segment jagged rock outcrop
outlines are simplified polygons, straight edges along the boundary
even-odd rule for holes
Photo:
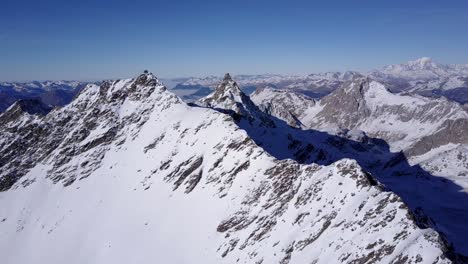
[[[251,102],[250,98],[243,93],[235,81],[233,81],[229,73],[226,73],[222,81],[216,88],[212,94],[204,98],[199,101],[201,105],[222,110],[230,110],[237,114],[243,116],[248,117],[257,114],[253,112],[256,111],[256,106]]]
[[[215,109],[222,112],[230,114],[236,119],[243,117],[247,118],[250,122],[255,121],[259,121],[266,126],[272,126],[275,124],[251,101],[250,97],[243,93],[235,81],[231,77],[229,73],[226,73],[221,83],[216,88],[213,93],[199,100],[197,103],[202,106]]]

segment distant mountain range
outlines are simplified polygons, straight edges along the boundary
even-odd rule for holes
[[[385,66],[381,69],[365,73],[350,71],[341,73],[337,72],[316,73],[302,76],[296,75],[265,74],[255,75],[238,75],[234,76],[241,88],[246,94],[250,94],[257,89],[267,87],[277,89],[294,91],[312,98],[320,98],[337,89],[343,82],[351,80],[354,76],[361,75],[367,76],[386,85],[387,89],[394,93],[410,93],[422,95],[428,97],[443,97],[462,104],[468,103],[468,65],[449,65],[436,63],[429,58],[419,58],[421,59],[402,64]],[[0,83],[0,112],[4,111],[18,99],[25,99],[38,98],[50,106],[63,106],[70,102],[75,95],[85,86],[88,82],[66,81],[36,81],[34,82],[8,82]],[[162,80],[173,92],[187,102],[192,102],[211,93],[222,79],[222,76],[208,76],[201,78],[178,78]]]
[[[39,99],[45,104],[52,106],[62,106],[68,104],[80,90],[86,86],[87,82],[67,81],[42,81],[44,82],[35,81],[33,82],[4,82],[0,83],[0,112],[4,111],[17,100],[22,99]]]
[[[381,69],[365,73],[361,73],[349,71],[344,73],[336,72],[331,72],[319,74],[312,74],[301,76],[271,75],[273,74],[257,75],[239,75],[234,77],[245,92],[249,94],[258,88],[269,87],[279,89],[285,89],[294,91],[308,96],[314,98],[320,98],[330,93],[339,87],[343,82],[351,80],[355,75],[363,75],[385,84],[390,91],[396,93],[406,92],[418,94],[429,97],[445,97],[449,99],[463,104],[468,102],[468,65],[447,65],[434,62],[429,58],[423,58],[403,64],[386,66]],[[186,100],[193,101],[210,93],[222,79],[220,76],[211,76],[203,78],[190,78],[178,84],[174,87],[174,92]]]

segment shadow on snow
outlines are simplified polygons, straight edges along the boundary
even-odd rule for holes
[[[240,128],[244,130],[254,142],[275,158],[280,159],[292,159],[302,164],[316,163],[322,165],[328,165],[345,158],[356,160],[361,167],[384,185],[386,190],[394,192],[403,199],[415,216],[416,224],[421,228],[432,227],[448,240],[449,252],[457,251],[457,254],[449,253],[448,257],[463,262],[468,262],[468,196],[459,185],[444,177],[433,175],[418,165],[411,165],[402,152],[391,152],[389,144],[384,139],[371,138],[364,135],[358,139],[353,139],[346,130],[337,135],[310,129],[306,130],[291,127],[284,121],[272,116],[268,116],[269,119],[274,120],[275,126],[270,126],[263,124],[257,120],[241,117],[230,110],[213,109],[232,116]],[[201,107],[194,104],[189,104],[194,107]]]

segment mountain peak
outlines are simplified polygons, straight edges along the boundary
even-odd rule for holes
[[[22,111],[26,112],[30,114],[39,115],[45,115],[52,110],[52,107],[43,103],[40,99],[32,98],[34,99],[22,99],[18,100],[15,104],[22,109]]]
[[[149,72],[146,69],[143,73],[138,76],[135,80],[135,84],[139,85],[150,86],[157,86],[162,85],[158,79],[154,74]]]
[[[245,101],[247,96],[243,93],[235,81],[231,77],[229,73],[226,73],[221,83],[216,87],[214,92],[206,97],[200,100],[200,104],[210,107],[225,109],[229,109],[234,106],[240,103],[241,104]]]
[[[232,81],[231,75],[228,73],[227,72],[224,76],[223,81]]]
[[[25,113],[31,115],[40,116],[44,116],[48,114],[53,108],[49,105],[44,104],[40,99],[36,98],[30,99],[21,99],[17,101],[12,105],[3,113],[0,114],[0,124],[6,124],[7,122],[14,121]]]
[[[233,99],[236,97],[242,97],[246,95],[241,91],[241,90],[237,83],[232,79],[229,73],[226,73],[221,83],[217,86],[213,95],[213,99],[219,101],[219,100],[224,101],[224,98],[229,98]]]
[[[256,105],[252,102],[250,97],[243,92],[241,90],[237,83],[232,79],[229,73],[226,73],[224,77],[222,82],[218,85],[213,93],[199,100],[198,103],[201,105],[223,111],[232,112],[236,115],[246,117],[252,120],[257,119],[261,120],[262,122],[271,126],[271,120],[266,119],[264,113],[260,111]]]
[[[435,62],[429,57],[421,57],[421,58],[414,60],[401,64],[397,64],[385,66],[380,72],[386,75],[402,78],[413,79],[432,79],[450,76],[457,70],[448,65],[440,64]]]
[[[430,57],[422,57],[418,59],[413,62],[417,62],[421,64],[425,64],[430,63],[432,62],[432,58]]]
[[[411,61],[407,63],[410,67],[416,67],[422,69],[429,67],[427,66],[432,66],[434,63],[432,59],[433,58],[427,57],[422,57],[416,60],[412,61]]]

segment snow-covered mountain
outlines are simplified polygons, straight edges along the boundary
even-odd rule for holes
[[[304,126],[300,120],[307,115],[309,115],[308,110],[311,109],[315,109],[316,101],[314,99],[298,93],[285,90],[276,89],[268,87],[264,87],[256,90],[251,96],[258,104],[262,110],[266,113],[279,118],[285,121],[290,125],[296,127],[302,127]]]
[[[468,232],[463,223],[468,221],[468,207],[459,204],[452,206],[449,213],[445,212],[450,200],[459,200],[459,190],[465,205],[468,189],[468,182],[466,178],[468,174],[468,139],[466,133],[468,122],[468,114],[459,104],[443,99],[433,99],[420,96],[396,95],[387,91],[383,85],[368,78],[356,76],[353,80],[345,83],[331,94],[318,101],[287,91],[280,91],[273,89],[261,89],[255,92],[251,98],[260,108],[293,126],[302,128],[306,136],[298,140],[302,142],[310,141],[317,151],[312,162],[327,163],[323,156],[334,155],[349,157],[358,160],[359,164],[400,195],[415,207],[420,207],[428,212],[432,211],[431,217],[438,218],[439,224],[453,227],[458,226],[463,228],[450,231],[455,239],[459,241],[458,247],[467,252],[467,245],[464,239],[459,239],[454,237],[464,237]],[[429,174],[429,181],[414,182],[414,177],[394,179],[399,175],[411,175],[414,168],[418,168],[413,174]],[[369,142],[369,138],[383,139],[383,145],[376,143],[377,147],[369,148],[367,144],[354,145],[355,142]],[[318,145],[320,134],[316,130],[339,136],[333,139],[328,136]],[[349,149],[343,148],[343,138],[352,140]],[[441,178],[448,183],[450,187],[437,186]],[[407,186],[427,186],[416,190]],[[435,203],[427,203],[434,197],[439,197]],[[460,222],[454,224],[453,217],[459,217]],[[273,140],[277,142],[288,141],[284,138]],[[396,171],[388,167],[397,166]],[[275,137],[269,134],[268,139]],[[280,134],[273,130],[272,134]],[[313,135],[306,135],[312,131]],[[297,156],[292,158],[300,160]]]
[[[393,65],[387,66],[380,70],[376,70],[369,73],[370,77],[383,83],[393,92],[406,92],[417,93],[426,96],[434,96],[436,97],[443,96],[449,99],[462,103],[468,102],[468,65],[452,65],[442,64],[435,62],[430,58],[425,57],[403,64]]]
[[[463,76],[468,76],[468,65],[450,65],[442,64],[435,62],[430,58],[426,57],[422,57],[422,58],[402,64],[392,65],[386,66],[378,72],[392,76],[404,78],[410,80],[418,80],[437,79],[442,77]]]
[[[290,120],[297,119],[301,123],[301,127],[317,129],[331,132],[345,129],[365,131],[369,136],[383,139],[389,143],[392,151],[404,151],[408,157],[419,156],[435,150],[450,146],[454,149],[458,149],[459,145],[468,144],[468,136],[465,132],[468,128],[468,112],[460,105],[443,98],[429,98],[417,95],[401,94],[395,94],[388,91],[384,85],[367,77],[357,76],[352,81],[346,82],[339,88],[320,100],[309,103],[311,99],[304,98],[298,99],[298,95],[287,91],[278,91],[270,89],[262,89],[253,93],[252,100],[262,108],[277,108],[272,114],[294,126],[297,124]],[[464,165],[462,172],[456,174],[464,174],[468,169],[468,165]],[[295,97],[295,100],[284,100],[285,96]],[[445,175],[453,174],[453,171],[446,171]],[[290,116],[292,112],[293,117],[285,118],[285,114]],[[439,172],[447,170],[440,168]]]
[[[455,200],[463,205],[467,198],[449,181],[440,181],[419,167],[411,166],[397,153],[390,152],[385,142],[361,134],[345,133],[334,135],[318,131],[293,128],[280,119],[261,111],[227,74],[211,95],[195,104],[188,105],[167,89],[152,74],[146,73],[132,79],[104,82],[100,85],[90,84],[67,106],[55,109],[45,115],[30,113],[15,104],[0,116],[0,132],[0,250],[3,263],[145,263],[149,260],[165,263],[443,263],[463,260],[461,254],[466,226],[460,224],[465,215],[451,208]],[[402,171],[408,173],[409,177],[394,176]],[[453,219],[453,213],[460,213],[461,217]]]
[[[39,99],[45,104],[56,106],[62,106],[68,104],[79,91],[86,86],[87,83],[75,81],[43,81],[41,82],[36,81],[32,82],[6,82],[0,83],[0,112],[4,111],[16,101],[22,99]]]
[[[279,91],[271,89],[262,89],[253,93],[252,100],[263,109],[275,109],[275,111],[266,111],[285,121],[290,125],[298,127],[304,130],[311,129],[318,130],[337,135],[350,135],[355,138],[366,136],[383,139],[388,143],[390,153],[403,153],[395,159],[398,163],[400,159],[407,160],[411,166],[419,166],[432,175],[436,182],[440,180],[452,183],[455,193],[448,192],[437,194],[432,190],[424,194],[429,188],[425,190],[412,189],[406,191],[418,192],[428,200],[435,199],[428,196],[436,196],[441,209],[438,213],[431,209],[437,206],[433,204],[426,206],[425,210],[431,217],[436,218],[438,214],[461,219],[457,225],[449,219],[439,221],[451,226],[463,226],[462,222],[468,221],[468,210],[466,198],[468,191],[468,134],[468,112],[460,105],[442,98],[438,99],[414,95],[400,95],[391,93],[380,83],[366,77],[362,76],[345,83],[331,94],[312,104],[308,103],[308,99],[284,100],[285,97],[298,97],[289,91]],[[404,190],[397,191],[399,187],[397,183],[413,186],[417,185],[406,183],[407,177],[393,178],[385,176],[381,181],[403,196]],[[463,201],[463,205],[450,206],[448,200],[439,200],[452,196],[456,205],[458,191]],[[463,249],[465,255],[468,251],[466,242],[460,242],[459,246]],[[457,231],[460,237],[465,237],[468,233],[467,229]],[[374,158],[375,163],[380,165],[383,158]],[[404,169],[394,175],[408,175]],[[386,174],[384,165],[380,172]],[[372,165],[368,170],[372,171]]]

